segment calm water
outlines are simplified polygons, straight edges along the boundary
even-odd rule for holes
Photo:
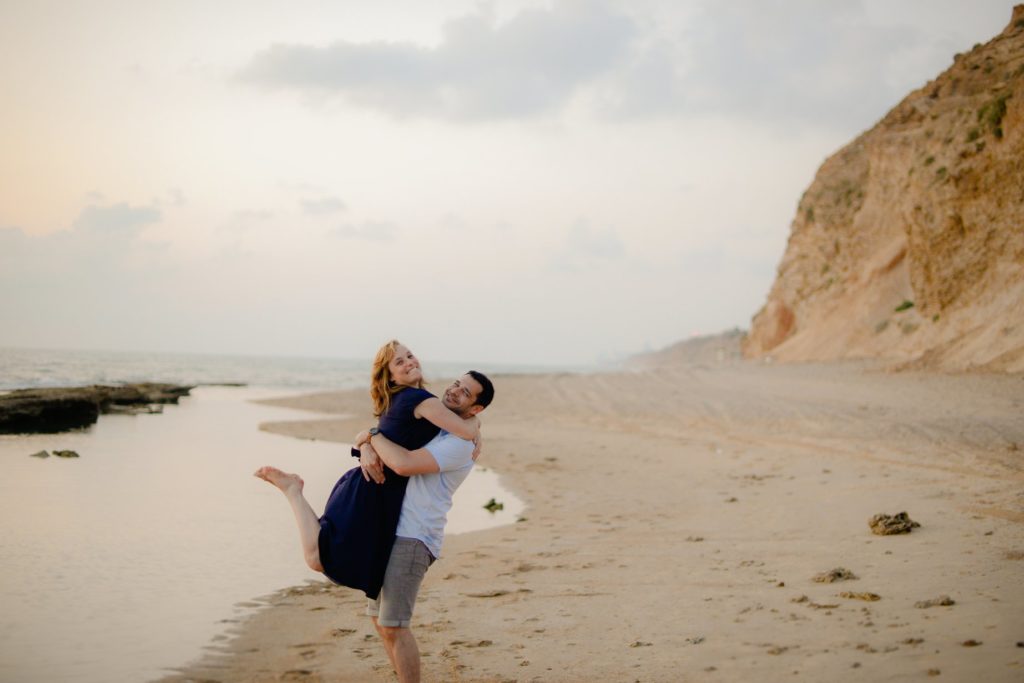
[[[258,422],[302,418],[304,413],[252,404],[249,399],[283,395],[280,389],[201,387],[178,406],[167,406],[163,415],[105,415],[90,430],[58,435],[0,436],[0,458],[5,466],[0,491],[0,681],[142,681],[199,656],[206,644],[249,608],[237,603],[320,576],[304,568],[290,509],[279,491],[250,475],[260,465],[271,464],[302,474],[313,509],[320,510],[335,481],[353,462],[343,445],[297,440],[258,431]],[[450,517],[449,534],[513,522],[524,506],[500,486],[493,472],[474,471],[458,493]],[[80,452],[80,459],[31,458],[31,452],[67,448]],[[492,496],[504,501],[506,510],[492,515],[480,507]],[[80,383],[129,379],[122,371],[107,372],[108,379],[86,379]],[[251,376],[224,375],[208,381],[251,381]],[[144,377],[193,382],[195,375]],[[73,376],[65,370],[49,376]]]
[[[237,383],[276,388],[341,389],[368,385],[370,359],[303,358],[157,353],[21,349],[0,348],[0,390],[30,387],[76,386],[94,384],[150,381],[186,384]],[[421,358],[426,378],[453,377],[472,367],[489,374],[579,370],[584,371],[589,368],[548,367],[519,365],[437,363]]]

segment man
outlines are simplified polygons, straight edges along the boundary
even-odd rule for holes
[[[423,448],[411,451],[395,444],[374,429],[356,436],[356,443],[360,445],[360,465],[366,478],[379,482],[383,480],[381,461],[398,474],[410,477],[403,502],[394,544],[385,574],[381,593],[376,600],[368,600],[367,611],[383,641],[387,653],[401,683],[418,683],[420,679],[420,657],[417,644],[410,627],[414,604],[426,570],[440,554],[447,514],[452,504],[452,495],[472,469],[477,452],[473,443],[442,431]],[[464,418],[475,416],[486,408],[494,397],[493,385],[487,377],[476,371],[469,371],[445,390],[442,400],[445,406]]]

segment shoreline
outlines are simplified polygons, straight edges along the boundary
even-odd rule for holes
[[[424,680],[495,681],[644,680],[790,678],[795,670],[813,680],[898,680],[925,677],[932,668],[953,679],[1018,680],[1024,666],[1024,600],[1024,470],[1023,377],[889,373],[832,365],[774,366],[742,365],[580,375],[504,376],[485,422],[484,462],[527,504],[524,522],[447,538],[442,558],[429,572],[413,619],[423,655]],[[271,595],[267,606],[238,625],[218,649],[160,680],[395,680],[355,591],[309,583]],[[305,438],[344,440],[366,423],[364,392],[353,391],[269,401],[270,405],[319,406],[325,419],[263,424],[260,429]],[[873,536],[866,521],[874,514],[905,511],[923,526],[906,536]],[[811,577],[842,565],[861,578],[840,584],[816,584]],[[947,593],[954,606],[920,609],[914,604]],[[882,597],[876,603],[842,598],[841,592],[874,592]]]

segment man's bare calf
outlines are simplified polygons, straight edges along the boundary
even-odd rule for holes
[[[322,572],[323,567],[320,561],[319,550],[319,536],[320,528],[319,519],[303,495],[304,480],[296,474],[286,473],[277,468],[269,466],[264,466],[255,471],[255,476],[272,484],[284,494],[290,505],[295,516],[299,532],[304,557],[308,566],[315,571]]]

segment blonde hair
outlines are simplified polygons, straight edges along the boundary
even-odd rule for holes
[[[396,349],[400,344],[399,340],[393,339],[383,345],[377,352],[372,365],[371,374],[370,394],[373,404],[375,417],[379,417],[388,411],[392,396],[407,387],[403,385],[397,385],[392,381],[389,364],[396,354]],[[422,379],[415,385],[419,388],[424,388]]]

